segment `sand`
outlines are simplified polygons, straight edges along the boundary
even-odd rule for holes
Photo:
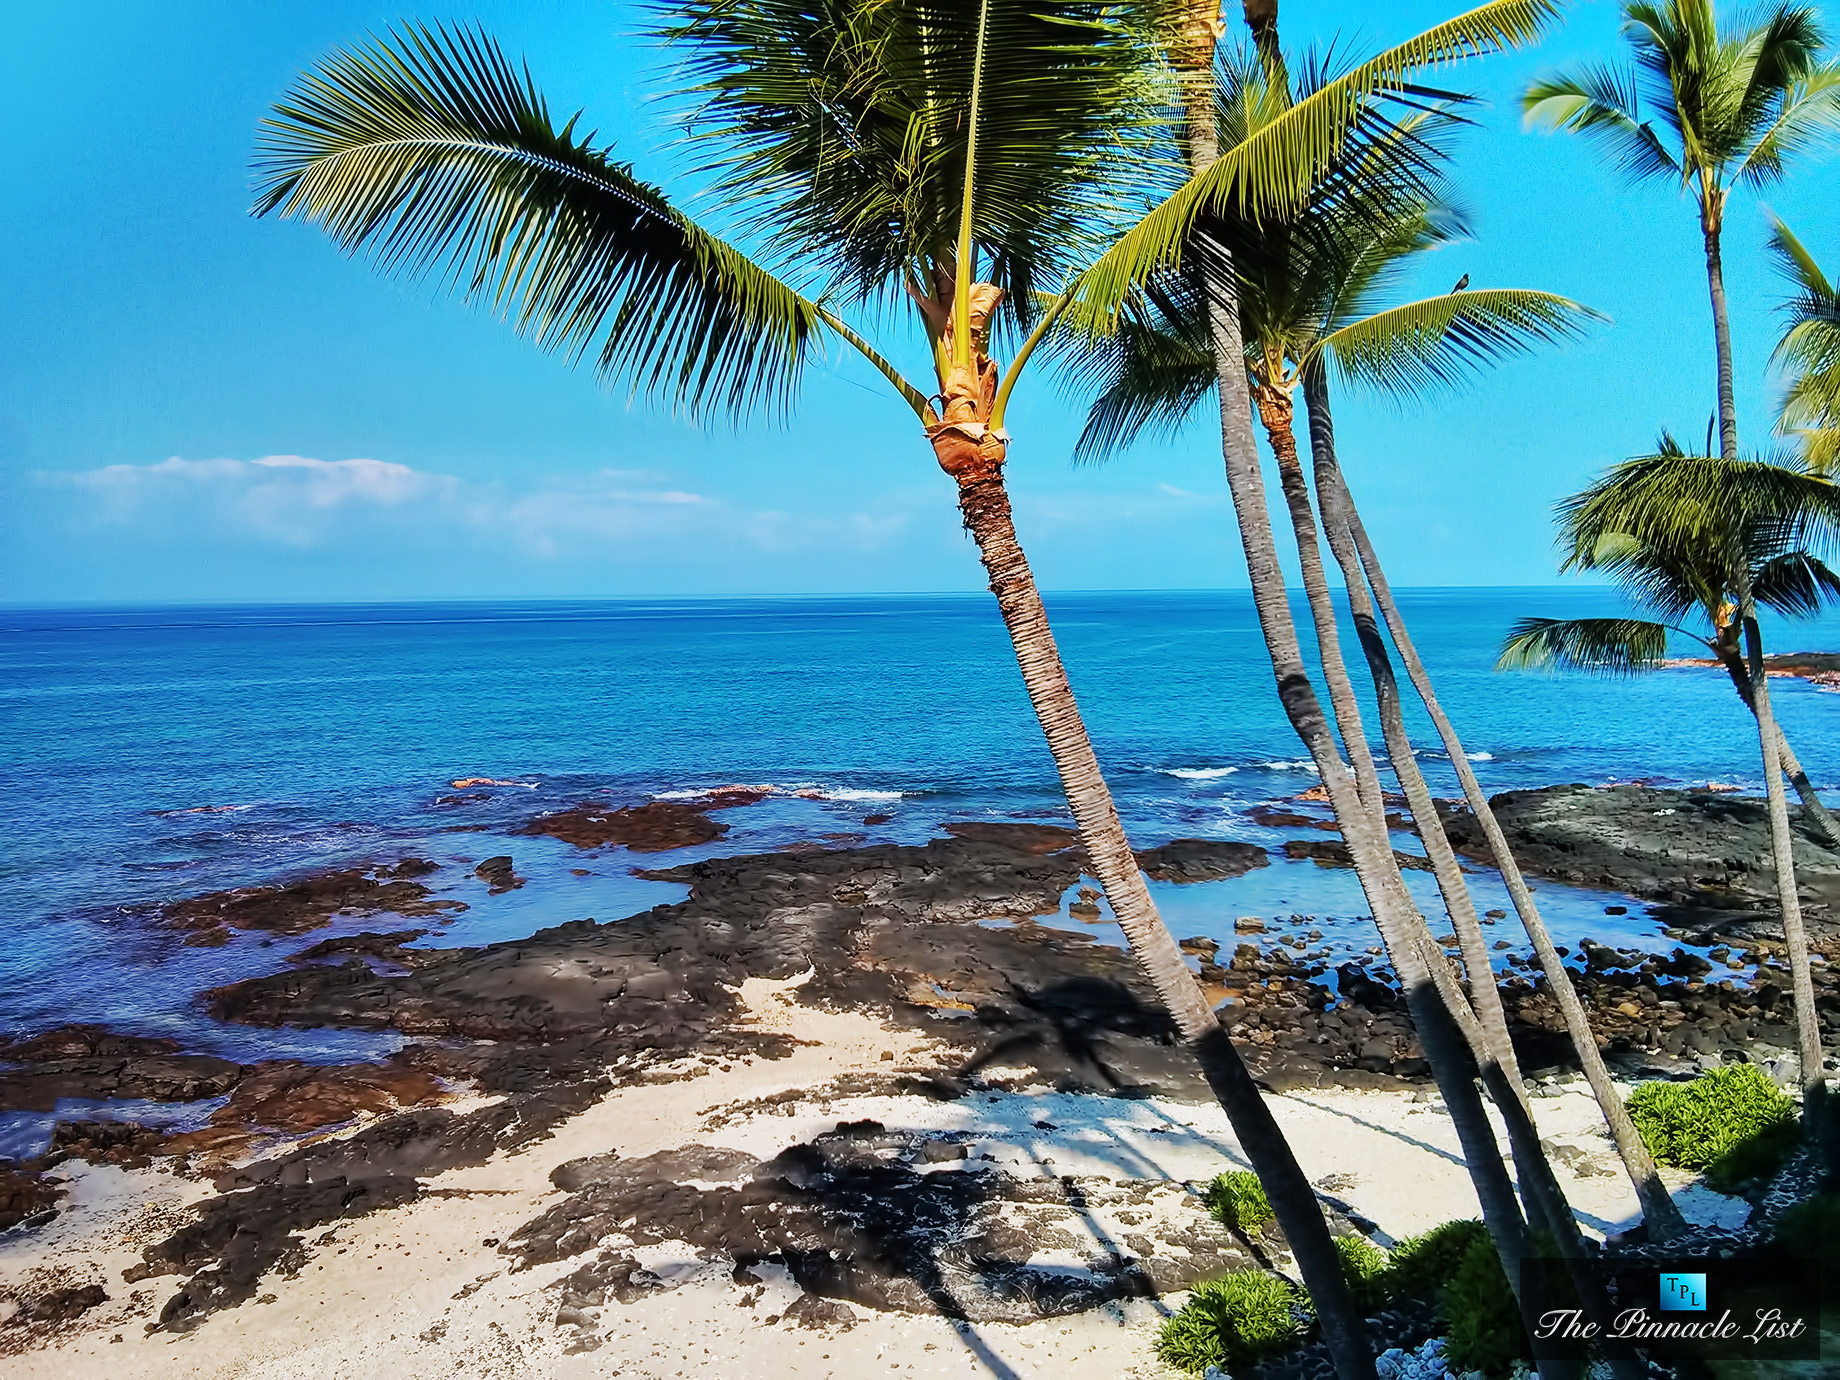
[[[759,1282],[735,1283],[728,1261],[700,1261],[688,1245],[636,1252],[672,1288],[597,1310],[588,1328],[556,1324],[557,1281],[583,1262],[573,1259],[514,1273],[496,1247],[560,1196],[547,1177],[556,1164],[612,1149],[629,1158],[698,1141],[766,1156],[844,1121],[871,1117],[890,1127],[966,1132],[1012,1173],[1202,1180],[1245,1161],[1217,1107],[1061,1094],[974,1096],[946,1103],[916,1097],[827,1095],[826,1085],[842,1075],[936,1068],[942,1053],[923,1036],[861,1014],[818,1011],[794,1001],[794,981],[749,980],[741,991],[752,1021],[806,1041],[784,1060],[737,1059],[684,1081],[624,1087],[523,1151],[436,1177],[425,1199],[319,1231],[298,1275],[265,1279],[258,1301],[213,1315],[189,1335],[144,1330],[180,1281],[169,1276],[125,1286],[120,1273],[173,1228],[208,1187],[161,1172],[71,1165],[71,1204],[48,1227],[0,1239],[0,1285],[30,1293],[62,1285],[102,1282],[110,1300],[24,1350],[25,1330],[0,1327],[0,1377],[108,1377],[123,1380],[415,1380],[452,1377],[660,1380],[664,1377],[1173,1377],[1150,1353],[1156,1327],[1182,1296],[1132,1302],[1028,1325],[972,1324],[856,1308],[853,1327],[807,1328],[780,1317],[798,1292],[781,1271],[763,1268]],[[1434,1093],[1320,1091],[1272,1098],[1274,1110],[1310,1176],[1330,1197],[1375,1224],[1383,1242],[1477,1210],[1450,1123]],[[1603,1234],[1635,1220],[1637,1204],[1581,1082],[1545,1086],[1535,1105],[1543,1136],[1578,1150],[1560,1176],[1586,1230]],[[1694,1220],[1742,1220],[1745,1204],[1694,1187],[1680,1201]],[[792,1090],[798,1099],[740,1111],[746,1103]],[[1088,1223],[1101,1245],[1112,1226],[1096,1217]]]

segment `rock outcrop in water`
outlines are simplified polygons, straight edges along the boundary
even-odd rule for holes
[[[392,864],[326,871],[281,884],[237,888],[170,903],[161,910],[161,917],[167,924],[193,932],[192,944],[223,944],[235,930],[255,930],[292,937],[326,926],[336,915],[367,915],[387,912],[405,916],[432,916],[468,908],[462,901],[432,898],[432,891],[415,879],[435,873],[437,865],[425,859],[411,858]]]
[[[1574,885],[1625,892],[1667,905],[1682,926],[1713,925],[1732,933],[1780,935],[1765,802],[1728,793],[1666,789],[1631,784],[1600,787],[1569,785],[1499,794],[1490,801],[1524,871]],[[1840,908],[1840,851],[1824,845],[1816,832],[1802,820],[1800,805],[1790,804],[1796,872],[1812,937],[1832,941]],[[1478,823],[1466,807],[1447,807],[1444,824],[1457,850],[1482,862],[1493,861]]]

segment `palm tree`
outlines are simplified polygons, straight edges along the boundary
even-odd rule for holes
[[[1824,39],[1816,6],[1773,0],[1745,27],[1719,29],[1713,0],[1628,0],[1623,7],[1625,33],[1634,52],[1632,69],[1594,64],[1531,84],[1522,100],[1528,123],[1590,135],[1604,142],[1630,180],[1673,180],[1696,198],[1705,252],[1717,358],[1717,392],[1722,456],[1734,460],[1738,453],[1732,353],[1720,241],[1732,188],[1767,184],[1783,177],[1788,159],[1819,137],[1840,127],[1840,65],[1819,61]]]
[[[1320,275],[1321,264],[1346,262],[1313,242],[1325,232],[1380,223],[1404,243],[1430,233],[1422,205],[1396,223],[1385,220],[1376,191],[1397,169],[1380,151],[1405,152],[1408,170],[1424,155],[1411,147],[1410,130],[1388,130],[1374,142],[1352,141],[1330,193],[1317,195],[1312,209],[1332,205],[1341,213],[1207,227],[1231,257],[1251,388],[1277,452],[1316,619],[1326,676],[1355,772],[1355,801],[1336,798],[1337,812],[1467,1152],[1466,1156],[1510,1278],[1517,1277],[1525,1232],[1464,1058],[1463,1040],[1469,1040],[1508,1119],[1524,1181],[1548,1229],[1577,1248],[1575,1223],[1539,1148],[1490,975],[1485,984],[1495,1012],[1494,1031],[1482,1027],[1453,983],[1402,883],[1386,836],[1380,792],[1338,648],[1304,483],[1290,435],[1290,391],[1328,355],[1365,370],[1437,372],[1454,359],[1497,352],[1518,336],[1561,332],[1577,309],[1541,294],[1457,294],[1370,317],[1352,309],[1362,293],[1341,297],[1342,281]],[[1150,283],[1114,333],[1080,362],[1103,386],[1081,447],[1104,447],[1143,427],[1186,414],[1217,382],[1206,317],[1209,275],[1192,254],[1183,271]],[[1301,668],[1279,660],[1296,646],[1287,611],[1275,615],[1261,606],[1285,704],[1334,795],[1347,770]],[[1271,89],[1284,67],[1267,52],[1257,62],[1228,68],[1220,141],[1232,143],[1250,126],[1284,108],[1290,96]],[[1358,257],[1372,277],[1390,260],[1365,242]],[[1441,878],[1468,903],[1452,854]],[[1364,857],[1350,810],[1359,810],[1369,846]],[[1477,926],[1469,952],[1487,958]],[[1252,559],[1245,509],[1235,494]],[[1223,397],[1234,388],[1221,377]]]
[[[1840,579],[1810,550],[1840,531],[1840,487],[1785,465],[1686,453],[1666,435],[1657,453],[1624,462],[1560,507],[1564,568],[1609,571],[1632,601],[1660,615],[1657,620],[1524,620],[1510,633],[1499,664],[1513,668],[1563,664],[1599,671],[1635,670],[1658,660],[1674,620],[1694,611],[1704,618],[1713,635],[1699,639],[1745,678],[1733,678],[1756,720],[1765,780],[1773,863],[1791,973],[1806,1131],[1836,1150],[1826,1125],[1824,1067],[1783,786],[1782,736],[1773,718],[1758,617],[1759,606],[1802,617],[1840,593]]]
[[[1788,375],[1788,384],[1779,409],[1778,433],[1797,437],[1804,462],[1817,473],[1830,473],[1840,465],[1840,294],[1809,252],[1782,221],[1773,219],[1771,250],[1781,276],[1788,281],[1793,293],[1779,306],[1788,323],[1773,355],[1773,362]]]
[[[1697,641],[1726,672],[1746,708],[1756,714],[1754,682],[1743,645],[1744,629],[1738,614],[1738,583],[1706,549],[1669,550],[1617,533],[1586,549],[1577,539],[1561,534],[1568,551],[1561,570],[1610,570],[1636,603],[1656,613],[1657,618],[1520,619],[1506,640],[1498,667],[1525,669],[1563,667],[1609,674],[1644,672],[1664,666],[1670,631]],[[1840,601],[1840,578],[1811,551],[1783,546],[1790,533],[1762,529],[1750,545],[1746,575],[1755,602],[1789,619],[1813,618],[1828,604]],[[1834,844],[1840,844],[1840,825],[1822,801],[1779,727],[1776,752],[1812,823]],[[1663,432],[1656,457],[1685,454],[1673,436]],[[1677,620],[1692,615],[1699,627],[1685,627]]]
[[[1550,0],[1498,0],[1345,73],[1247,142],[1211,157],[1090,264],[1080,260],[1117,226],[1116,168],[1142,166],[1134,131],[1155,74],[1130,15],[1087,0],[991,0],[948,6],[843,0],[813,9],[775,0],[686,0],[666,34],[688,58],[726,212],[754,229],[762,251],[814,285],[806,292],[690,216],[570,120],[558,127],[533,80],[482,33],[411,27],[332,57],[302,79],[264,128],[257,209],[320,223],[348,252],[368,252],[385,271],[431,274],[506,315],[532,339],[692,414],[747,412],[791,400],[809,357],[821,347],[850,349],[876,369],[917,417],[977,545],[1091,863],[1135,954],[1213,1087],[1273,1201],[1343,1377],[1372,1376],[1372,1358],[1311,1187],[1156,913],[1102,778],[1013,525],[1002,470],[1011,440],[1003,422],[1012,388],[1055,316],[1075,299],[1125,295],[1179,252],[1195,219],[1224,204],[1281,209],[1299,199],[1371,101],[1425,65],[1525,39],[1551,10]],[[911,304],[929,347],[932,388],[916,385],[845,318],[848,307]],[[1017,342],[1007,371],[989,353],[1001,337]]]

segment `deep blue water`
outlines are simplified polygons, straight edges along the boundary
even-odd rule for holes
[[[681,888],[631,878],[623,851],[586,859],[562,844],[504,832],[538,811],[603,791],[621,801],[739,781],[785,788],[765,804],[725,812],[729,838],[658,861],[758,849],[864,830],[865,814],[892,812],[871,837],[921,841],[949,818],[1061,816],[1059,795],[991,600],[981,595],[681,602],[421,605],[0,612],[0,774],[1,1030],[37,1030],[68,1020],[104,1021],[239,1057],[343,1058],[389,1046],[384,1038],[322,1031],[248,1032],[207,1021],[194,998],[205,986],[275,968],[306,940],[243,935],[224,949],[189,949],[149,919],[160,902],[327,865],[421,854],[445,865],[433,884],[472,907],[428,943],[490,942],[587,914],[608,920],[681,895]],[[1187,835],[1278,839],[1244,817],[1249,804],[1302,791],[1313,781],[1279,708],[1246,594],[1059,595],[1049,602],[1076,690],[1129,827],[1140,846]],[[1456,590],[1403,595],[1421,647],[1488,789],[1642,777],[1760,787],[1751,721],[1717,673],[1680,669],[1624,681],[1493,673],[1494,649],[1510,621],[1527,613],[1611,611],[1604,592]],[[1351,875],[1282,862],[1238,880],[1157,891],[1176,930],[1230,936],[1235,914],[1306,915],[1351,949],[1371,942]],[[1840,698],[1798,682],[1776,681],[1779,714],[1819,783],[1840,783]],[[1565,938],[1636,936],[1656,928],[1641,907],[1621,922],[1604,918],[1605,897],[1545,886],[1542,897]],[[489,899],[469,863],[509,851],[533,885]],[[1840,647],[1840,627],[1825,623],[1772,633],[1781,650]],[[467,776],[516,781],[457,802],[449,782]],[[1442,753],[1425,752],[1434,789],[1456,790]],[[1499,889],[1478,877],[1485,904],[1499,904]]]

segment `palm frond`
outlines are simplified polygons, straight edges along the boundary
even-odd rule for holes
[[[1149,435],[1170,435],[1180,428],[1197,405],[1212,395],[1217,383],[1217,364],[1198,301],[1186,293],[1178,303],[1166,297],[1140,300],[1112,335],[1098,342],[1066,337],[1074,352],[1073,378],[1096,393],[1074,453],[1076,464],[1098,463]]]
[[[1440,25],[1361,64],[1315,90],[1266,121],[1138,222],[1081,275],[1082,288],[1073,319],[1102,334],[1142,281],[1179,263],[1199,219],[1207,215],[1251,219],[1283,216],[1301,210],[1323,173],[1333,164],[1360,118],[1373,102],[1410,85],[1414,74],[1434,66],[1530,42],[1559,14],[1558,0],[1496,0]]]
[[[1003,287],[1012,325],[1024,321],[1044,287],[1086,259],[1128,223],[1115,191],[1121,164],[1138,171],[1157,159],[1167,94],[1160,65],[1128,13],[1100,0],[669,0],[661,35],[681,57],[696,105],[688,122],[723,195],[771,235],[778,251],[814,262],[839,291],[861,299],[898,293],[911,274],[930,293],[934,268],[953,272],[966,177],[972,86],[978,84],[972,239],[977,252],[973,275]],[[981,31],[989,60],[977,61]]]
[[[1590,135],[1611,152],[1624,176],[1632,182],[1650,178],[1682,175],[1681,165],[1656,132],[1652,123],[1641,118],[1638,92],[1632,77],[1600,64],[1590,64],[1565,75],[1535,81],[1523,95],[1524,122],[1528,126]]]
[[[1786,320],[1784,332],[1773,352],[1772,362],[1787,381],[1778,411],[1777,432],[1797,438],[1804,463],[1815,473],[1829,474],[1840,460],[1840,295],[1809,251],[1782,221],[1773,219],[1770,249],[1779,275],[1789,284],[1792,293],[1777,307]]]
[[[1512,354],[1580,336],[1587,322],[1605,320],[1600,314],[1556,294],[1520,289],[1461,291],[1405,304],[1372,315],[1323,336],[1310,352],[1327,351],[1343,378],[1402,394],[1416,394],[1456,384],[1485,365]]]
[[[1793,551],[1777,556],[1761,565],[1752,575],[1751,592],[1755,601],[1785,617],[1808,618],[1818,616],[1824,606],[1840,603],[1840,575],[1807,551]]]
[[[384,273],[437,275],[466,298],[505,314],[538,345],[573,359],[591,352],[601,373],[695,413],[787,399],[820,330],[821,310],[732,246],[696,224],[569,120],[558,129],[531,77],[479,31],[410,26],[329,58],[298,82],[264,124],[257,157],[257,216],[273,213],[317,223],[348,253],[368,253]]]
[[[1557,619],[1532,617],[1518,620],[1504,641],[1496,665],[1497,669],[1546,670],[1571,669],[1610,675],[1626,674],[1655,669],[1665,656],[1668,628],[1660,623],[1636,619]]]
[[[1781,93],[1772,119],[1750,147],[1733,174],[1734,179],[1763,184],[1782,179],[1788,159],[1832,140],[1840,131],[1840,66],[1830,64],[1793,83]]]

